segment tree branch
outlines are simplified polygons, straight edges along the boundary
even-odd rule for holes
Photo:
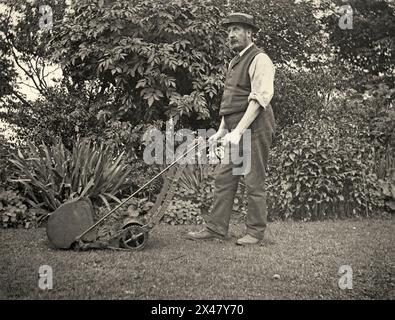
[[[18,51],[13,41],[12,36],[9,31],[9,29],[8,29],[6,30],[5,31],[5,38],[10,48],[10,51],[15,62],[18,67],[23,71],[26,76],[32,80],[36,88],[43,96],[44,96],[48,95],[46,93],[48,88],[45,83],[43,83],[38,72],[34,67],[31,62],[32,61],[27,60],[27,64],[30,70],[28,70],[24,67],[23,66],[19,60],[19,58],[16,51]],[[12,8],[13,7],[11,7],[9,16],[10,14],[11,16]],[[36,62],[36,67],[37,65],[37,60]],[[36,74],[37,80],[35,77]]]
[[[39,76],[39,74],[37,70],[33,65],[32,61],[28,59],[27,63],[31,71],[33,72],[32,77],[31,77],[35,85],[39,91],[42,95],[46,96],[46,89],[42,84],[42,82]],[[34,74],[37,78],[37,79],[34,78]],[[36,64],[37,66],[37,62],[36,60]]]
[[[17,56],[14,50],[15,50],[13,45],[11,49],[11,50],[14,60],[17,65],[26,75],[27,76],[32,80],[36,88],[41,94],[45,96],[45,92],[42,91],[40,87],[37,83],[36,80],[33,75],[26,70],[21,64],[19,61]]]
[[[48,77],[50,74],[54,73],[58,70],[62,68],[59,66],[58,67],[51,71],[50,71],[44,75],[44,78]]]
[[[21,102],[31,108],[33,108],[33,106],[20,94],[16,91],[14,90],[12,90],[11,94],[16,96]]]

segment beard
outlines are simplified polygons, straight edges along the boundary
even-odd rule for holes
[[[247,37],[245,34],[244,36],[234,40],[230,41],[230,48],[235,51],[238,52],[242,51],[247,45],[248,44]]]

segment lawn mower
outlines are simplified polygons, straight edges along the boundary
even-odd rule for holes
[[[79,200],[65,203],[53,212],[49,217],[47,222],[46,231],[49,241],[55,248],[64,249],[86,250],[93,249],[102,249],[131,250],[136,251],[144,249],[147,243],[149,233],[160,221],[164,215],[173,197],[177,183],[181,175],[187,164],[186,161],[176,166],[176,164],[188,154],[203,144],[204,140],[195,140],[192,147],[188,149],[172,163],[165,168],[137,190],[111,210],[100,219],[94,223],[93,212],[93,208],[89,199]],[[143,223],[134,218],[129,218],[124,221],[121,229],[113,234],[108,241],[99,241],[97,235],[96,228],[126,203],[150,184],[166,172],[167,172],[161,191],[156,200],[153,206],[147,214],[148,218],[147,223]]]

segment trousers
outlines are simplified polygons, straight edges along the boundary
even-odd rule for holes
[[[246,233],[258,239],[263,239],[265,230],[267,225],[267,214],[266,191],[265,181],[267,172],[267,166],[269,151],[275,131],[275,121],[272,108],[269,104],[266,109],[262,109],[250,126],[251,138],[248,148],[244,148],[242,155],[243,159],[250,157],[250,169],[244,175],[248,202],[246,220]],[[217,166],[215,174],[215,182],[213,203],[213,207],[210,214],[206,218],[206,228],[220,235],[226,236],[228,232],[230,219],[232,213],[234,200],[238,185],[241,175],[234,175],[234,169],[241,166],[241,163],[234,163],[230,160],[229,163],[221,163]],[[224,115],[226,129],[230,131],[235,128],[245,113],[243,112]],[[242,149],[243,137],[242,138],[239,150]]]

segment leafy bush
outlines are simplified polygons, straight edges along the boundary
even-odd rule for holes
[[[145,163],[143,159],[136,158],[132,160],[128,159],[129,166],[131,169],[130,178],[127,183],[130,187],[130,192],[137,189],[153,178],[157,174],[163,169],[160,165],[154,165],[156,164],[149,165]],[[147,198],[150,202],[160,191],[162,186],[163,180],[162,178],[158,178],[141,191],[139,195],[140,197]],[[122,195],[126,198],[127,193]]]
[[[177,194],[170,205],[163,218],[162,222],[173,225],[184,224],[202,224],[205,217],[210,215],[212,211],[211,212],[213,201],[213,193],[207,188],[213,189],[213,183],[208,183],[206,187],[199,195],[191,194],[187,197],[184,197]],[[244,221],[247,210],[247,198],[242,189],[239,189],[235,197],[233,207],[233,213],[231,217],[232,221]]]
[[[67,92],[65,88],[56,87],[47,90],[45,97],[41,97],[28,105],[12,104],[8,104],[0,113],[0,118],[12,125],[19,140],[32,142],[39,145],[43,142],[50,146],[60,139],[67,149],[72,150],[74,142],[79,137],[94,137],[101,134],[106,126],[97,117],[97,112],[103,107],[101,102],[90,101],[87,97],[88,92]]]
[[[271,212],[283,218],[300,218],[308,220],[341,215],[369,215],[382,206],[374,163],[374,147],[370,144],[368,123],[363,119],[363,107],[355,108],[354,104],[346,102],[338,105],[329,105],[321,110],[321,118],[311,114],[302,122],[286,128],[278,136],[279,142],[273,150],[273,163],[271,167],[269,179],[270,183],[269,191]]]
[[[219,22],[225,15],[221,10],[209,4],[203,6],[197,1],[167,1],[163,2],[151,1],[95,1],[93,6],[91,0],[72,4],[70,14],[66,14],[64,22],[54,27],[54,38],[52,44],[54,59],[64,65],[64,72],[72,77],[75,83],[98,79],[104,88],[117,87],[115,96],[123,98],[119,106],[122,110],[108,109],[113,113],[121,113],[132,119],[165,119],[164,114],[192,114],[196,117],[209,119],[218,106],[218,91],[223,87],[224,68],[223,64],[229,54],[225,44],[226,38]]]
[[[6,184],[7,177],[8,177],[10,173],[10,168],[9,170],[10,165],[9,160],[8,162],[9,154],[12,149],[12,145],[2,136],[0,131],[0,187]]]
[[[381,78],[376,79],[377,84],[372,81],[367,85],[363,97],[357,97],[356,102],[362,104],[366,105],[369,111],[368,117],[370,133],[369,135],[376,152],[376,157],[377,173],[380,178],[388,178],[395,179],[395,107],[394,103],[395,97],[395,88],[390,88],[386,85],[380,82]]]
[[[198,194],[201,189],[205,187],[204,184],[207,179],[212,179],[215,169],[215,165],[207,164],[188,164],[184,169],[180,177],[178,182],[180,191],[189,194]],[[208,193],[211,190],[207,190]]]
[[[395,23],[394,16],[395,8],[392,1],[375,1],[351,0],[346,2],[341,0],[327,1],[330,5],[326,13],[319,18],[327,27],[330,42],[334,44],[338,53],[338,62],[344,65],[349,64],[354,69],[363,70],[363,74],[387,74],[389,83],[394,84],[394,55],[393,50],[395,43],[393,35],[395,28]],[[353,26],[352,30],[345,31],[338,27],[339,17],[339,12],[335,8],[345,4],[351,5],[353,11],[358,13],[353,15]]]
[[[375,149],[375,158],[376,172],[379,179],[379,184],[381,192],[381,198],[383,199],[388,211],[395,212],[395,107],[394,103],[395,97],[395,88],[391,88],[382,82],[382,77],[376,77],[366,85],[365,96],[362,103],[367,104],[372,113],[369,119],[370,131],[370,137]]]
[[[119,154],[110,146],[86,140],[78,140],[75,144],[72,152],[67,151],[62,143],[58,143],[50,147],[44,144],[38,147],[29,142],[25,152],[20,151],[16,154],[12,154],[11,161],[15,169],[13,181],[23,184],[27,195],[34,203],[50,210],[56,210],[63,202],[73,199],[88,197],[95,203],[101,202],[109,206],[108,201],[114,200],[120,202],[116,196],[129,174],[130,170],[124,163],[123,153]]]
[[[142,1],[118,0],[114,1],[92,0],[85,0],[72,3],[61,24],[54,25],[50,48],[53,60],[61,64],[65,76],[70,76],[77,85],[89,81],[96,81],[101,85],[100,93],[114,89],[114,99],[120,101],[115,106],[111,104],[103,112],[135,123],[139,120],[146,122],[160,119],[165,120],[170,115],[180,114],[187,117],[187,127],[217,126],[219,104],[223,89],[226,65],[234,55],[226,44],[227,35],[221,22],[229,12],[242,10],[255,15],[257,22],[263,29],[256,36],[255,42],[267,51],[272,60],[279,65],[292,59],[297,64],[317,65],[319,61],[313,62],[309,57],[315,53],[322,55],[331,47],[325,45],[322,36],[319,32],[320,28],[311,12],[311,4],[280,2],[273,0],[262,0],[251,2],[230,2],[226,0],[174,0],[164,1],[148,0]]]
[[[214,197],[214,181],[215,165],[188,165],[181,175],[172,203],[169,207],[162,221],[170,224],[201,224],[204,217],[211,214]],[[235,196],[233,207],[233,212],[232,219],[237,220],[243,220],[246,214],[247,206],[244,183],[241,182]]]
[[[294,70],[285,66],[281,66],[276,69],[274,95],[271,102],[279,131],[284,127],[289,126],[302,121],[310,114],[316,111],[316,118],[320,117],[320,110],[328,101],[335,86],[335,82],[339,85],[339,80],[335,70],[327,68],[322,68],[314,70]]]
[[[191,200],[173,199],[169,207],[164,216],[162,221],[169,224],[173,225],[184,224],[202,224],[203,220],[200,209],[200,204],[192,201]]]
[[[0,214],[1,224],[3,228],[17,227],[21,227],[28,228],[37,226],[43,216],[44,216],[42,211],[34,209],[28,209],[29,205],[27,200],[16,191],[14,190],[10,190],[0,189]]]
[[[382,197],[384,201],[386,206],[390,212],[395,212],[395,184],[394,179],[393,177],[392,181],[388,181],[381,179],[379,181],[379,185],[381,189],[382,193]]]

